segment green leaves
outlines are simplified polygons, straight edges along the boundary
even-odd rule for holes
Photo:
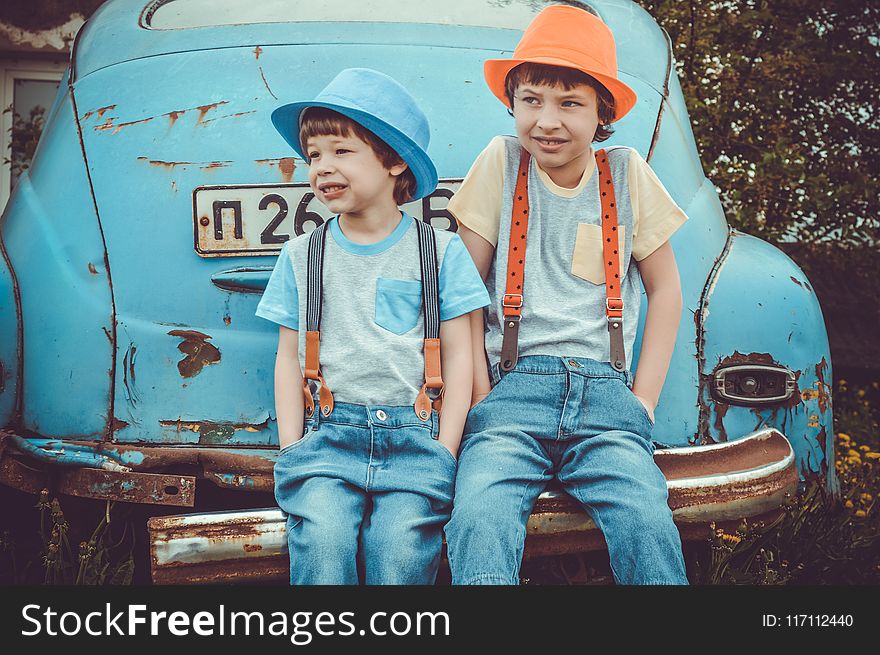
[[[671,35],[679,74],[706,174],[720,190],[723,205],[731,225],[774,243],[799,242],[790,252],[822,244],[842,253],[877,243],[880,186],[874,173],[880,169],[880,123],[876,105],[880,90],[880,42],[880,6],[868,0],[846,3],[829,3],[816,0],[710,2],[642,1],[643,5]]]

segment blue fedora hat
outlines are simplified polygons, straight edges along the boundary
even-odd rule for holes
[[[430,129],[427,119],[407,90],[392,78],[375,70],[360,68],[351,68],[341,71],[313,100],[286,104],[275,109],[271,115],[272,123],[285,140],[301,158],[306,159],[299,142],[299,131],[302,114],[307,108],[324,107],[344,115],[361,125],[381,139],[397,152],[413,173],[417,187],[413,200],[426,196],[436,188],[438,181],[437,171],[427,152],[430,136]]]

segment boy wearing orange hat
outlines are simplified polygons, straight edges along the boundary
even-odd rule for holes
[[[679,277],[669,238],[687,218],[636,150],[619,146],[595,152],[591,144],[609,138],[611,126],[635,105],[637,95],[617,77],[615,44],[610,30],[598,16],[575,6],[553,5],[542,10],[527,28],[511,59],[485,62],[485,78],[494,95],[513,111],[517,137],[495,137],[479,156],[448,207],[460,224],[460,234],[491,291],[484,338],[475,337],[474,405],[469,414],[460,452],[453,512],[446,531],[453,584],[517,584],[528,518],[539,494],[553,477],[579,502],[604,534],[615,580],[621,584],[687,584],[680,539],[668,506],[666,479],[653,461],[653,414],[671,358],[682,305]],[[648,294],[648,308],[636,380],[628,368],[639,319],[641,283]],[[474,314],[475,335],[483,334],[483,311]]]

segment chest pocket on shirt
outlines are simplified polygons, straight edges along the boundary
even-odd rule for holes
[[[577,227],[577,231],[571,264],[571,274],[597,285],[605,284],[605,270],[608,266],[604,263],[602,225],[579,223]],[[620,275],[622,276],[624,263],[625,225],[619,225],[617,230],[618,240],[618,249],[620,261]]]
[[[388,279],[379,277],[376,284],[375,313],[375,323],[381,327],[397,335],[402,335],[416,327],[421,311],[422,288],[421,281],[415,280],[408,280]]]

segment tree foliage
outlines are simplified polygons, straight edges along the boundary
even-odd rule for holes
[[[880,233],[877,173],[880,169],[880,118],[877,111],[880,92],[880,4],[873,1],[781,0],[714,1],[644,0],[640,1],[672,37],[677,67],[706,173],[718,188],[729,220],[735,227],[775,243],[793,242],[785,248],[797,258],[798,252],[822,250],[842,264],[854,250],[874,252]]]

